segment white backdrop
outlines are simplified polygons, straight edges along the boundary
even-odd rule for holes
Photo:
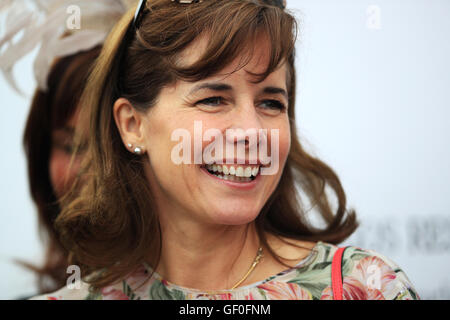
[[[450,299],[450,277],[448,273],[450,262],[450,150],[448,140],[450,136],[450,20],[450,0],[288,0],[288,6],[300,20],[300,32],[297,47],[298,86],[297,91],[297,120],[301,138],[309,150],[324,160],[336,170],[347,193],[349,206],[355,208],[362,226],[346,243],[378,251],[394,260],[403,268],[423,298]],[[33,275],[14,264],[12,259],[20,258],[39,263],[43,252],[37,233],[36,215],[29,195],[22,141],[23,130],[30,100],[14,93],[0,76],[0,101],[2,113],[0,120],[0,143],[3,149],[0,159],[0,222],[0,299],[11,299],[36,293]],[[33,55],[29,55],[15,68],[15,74],[22,88],[31,95],[35,86],[32,71]]]

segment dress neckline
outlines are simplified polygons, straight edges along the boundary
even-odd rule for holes
[[[197,289],[177,285],[166,280],[158,273],[151,268],[147,263],[143,263],[146,269],[152,276],[154,278],[164,285],[168,289],[175,289],[184,292],[188,292],[198,294],[214,294],[233,293],[257,287],[257,286],[274,280],[278,277],[286,274],[295,270],[306,266],[314,262],[318,255],[320,246],[323,245],[322,241],[318,241],[311,250],[309,254],[294,266],[280,272],[274,275],[268,277],[263,280],[233,289],[206,290]]]

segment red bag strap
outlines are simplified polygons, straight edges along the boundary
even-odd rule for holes
[[[342,266],[342,258],[344,251],[347,247],[342,247],[337,249],[333,257],[332,264],[331,269],[332,267],[331,274],[332,285],[333,299],[336,300],[342,300],[343,289]]]

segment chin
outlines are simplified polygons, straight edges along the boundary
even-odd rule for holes
[[[258,215],[260,210],[255,210],[254,207],[247,209],[245,205],[237,206],[224,205],[208,211],[209,214],[214,223],[228,225],[240,225],[247,224],[253,221]]]

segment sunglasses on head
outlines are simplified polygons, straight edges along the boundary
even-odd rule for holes
[[[146,6],[147,0],[140,0],[140,1],[134,16],[133,25],[136,30],[139,28],[141,20],[142,20],[143,12]],[[272,5],[276,6],[282,9],[285,9],[286,5],[286,0],[260,0],[261,2]],[[203,0],[171,0],[172,2],[176,2],[180,4],[186,4],[199,3],[205,1]]]

